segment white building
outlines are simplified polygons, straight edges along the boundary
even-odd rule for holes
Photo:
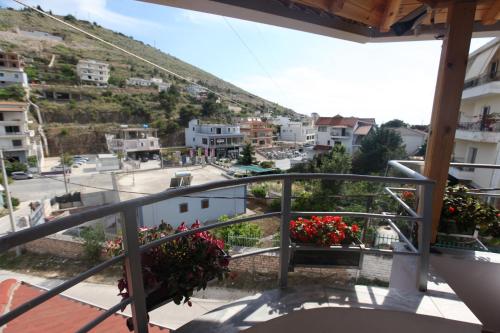
[[[185,142],[187,147],[208,149],[211,156],[224,157],[230,156],[235,158],[238,157],[240,149],[243,144],[243,135],[240,131],[240,127],[236,125],[218,124],[200,124],[197,119],[194,119],[189,122],[188,128],[185,129]]]
[[[21,58],[17,53],[9,52],[4,52],[0,51],[0,87],[3,87],[11,85],[20,85],[25,88],[29,87],[28,86],[28,78],[26,74],[23,69],[24,64]]]
[[[162,221],[176,227],[183,222],[190,225],[198,219],[204,224],[217,221],[220,216],[225,215],[231,217],[246,213],[246,185],[241,185],[225,188],[201,192],[196,195],[175,198],[166,200],[153,204],[141,207],[139,211],[140,216],[143,226],[150,227],[160,224]]]
[[[345,147],[347,152],[352,153],[356,151],[360,145],[362,140],[372,129],[375,125],[375,119],[369,118],[343,117],[338,115],[334,117],[319,117],[316,121],[315,126],[317,130],[317,145],[325,147],[332,147],[336,144],[341,144]]]
[[[458,127],[455,136],[455,144],[453,157],[454,161],[459,162],[490,164],[500,165],[500,75],[498,71],[500,38],[496,38],[469,55],[464,87],[460,109],[460,115]],[[468,182],[473,186],[485,188],[495,188],[500,187],[500,170],[459,168],[450,168],[450,175],[464,182]]]
[[[125,156],[129,156],[133,158],[146,157],[151,157],[150,154],[159,154],[160,148],[161,148],[157,134],[157,130],[152,128],[132,128],[124,127],[117,130],[117,133],[111,134],[106,134],[106,140],[109,151],[114,154],[121,153]]]
[[[140,86],[147,87],[151,85],[151,81],[149,79],[145,79],[141,78],[131,77],[126,80],[126,84],[128,85],[135,86]]]
[[[0,101],[0,147],[4,152],[6,159],[11,159],[26,163],[28,156],[35,156],[41,153],[41,148],[35,141],[35,132],[28,127],[28,104],[26,103],[4,101]]]
[[[403,127],[398,128],[388,128],[395,132],[399,133],[405,146],[405,150],[408,156],[414,156],[419,149],[425,142],[427,138],[427,133],[416,129],[409,128]]]
[[[205,93],[208,91],[202,87],[198,85],[194,84],[189,84],[191,85],[186,86],[185,91],[192,97],[197,98],[199,97],[201,93]]]
[[[292,142],[296,144],[303,144],[314,145],[316,141],[316,130],[313,124],[313,119],[305,118],[301,121],[293,121],[286,117],[281,116],[274,118],[271,122],[279,127],[279,134],[278,141]]]
[[[83,59],[78,61],[77,68],[77,73],[80,80],[86,82],[90,82],[94,83],[98,85],[107,85],[110,73],[109,66],[107,63],[99,61],[87,59],[83,61]]]

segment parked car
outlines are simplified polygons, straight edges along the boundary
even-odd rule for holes
[[[65,168],[61,165],[57,165],[53,167],[52,166],[51,171],[60,172],[64,171]],[[67,166],[66,168],[68,168]]]
[[[149,160],[149,158],[145,156],[141,157],[140,161],[141,159],[141,162],[148,162]]]
[[[72,157],[74,158],[72,159],[77,160],[81,160],[87,162],[89,161],[89,158],[78,155],[76,155]]]
[[[27,172],[18,171],[16,172],[12,172],[11,177],[13,178],[11,179],[17,180],[32,179],[33,177],[33,175],[32,174]]]

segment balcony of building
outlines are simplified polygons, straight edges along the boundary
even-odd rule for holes
[[[233,302],[191,321],[176,331],[181,332],[236,332],[248,329],[258,332],[302,332],[306,330],[321,331],[321,327],[333,327],[343,332],[358,332],[372,327],[389,332],[481,332],[485,317],[490,325],[497,321],[484,315],[484,301],[492,310],[498,299],[486,301],[480,298],[488,292],[499,293],[500,287],[492,274],[500,270],[499,259],[489,254],[474,252],[458,253],[440,249],[440,254],[430,255],[432,196],[434,183],[401,163],[392,161],[387,176],[373,176],[342,174],[283,174],[226,180],[161,192],[153,195],[88,210],[7,235],[1,239],[0,248],[2,252],[66,229],[79,226],[90,220],[119,213],[126,253],[111,258],[47,291],[37,294],[28,302],[11,308],[0,317],[0,325],[19,322],[58,295],[96,273],[120,262],[126,263],[131,284],[130,297],[90,318],[78,332],[84,332],[110,325],[109,321],[120,308],[131,304],[133,322],[137,332],[148,332],[146,309],[144,301],[148,291],[142,288],[141,254],[157,246],[200,231],[279,216],[281,222],[279,242],[273,246],[232,255],[231,262],[271,253],[277,261],[278,273],[275,287]],[[340,288],[333,285],[325,285],[318,280],[312,284],[294,279],[305,263],[291,265],[296,245],[290,243],[289,224],[292,218],[311,216],[335,215],[358,221],[362,226],[381,221],[396,237],[385,247],[367,242],[351,247],[334,247],[337,258],[352,258],[353,254],[361,258],[368,255],[385,256],[391,259],[389,288],[360,285]],[[168,199],[202,194],[206,191],[238,185],[277,181],[281,186],[281,207],[280,211],[246,216],[174,234],[141,246],[137,243],[138,227],[145,224],[138,212],[141,207]],[[321,212],[295,211],[291,209],[294,198],[293,183],[312,180],[330,180],[352,182],[364,182],[383,185],[383,192],[373,194],[396,205],[395,211],[369,211],[365,213],[348,211]],[[401,190],[414,192],[422,204],[418,212],[404,202],[401,196]],[[457,274],[457,270],[467,270],[468,265],[475,265],[474,275]],[[354,271],[361,267],[349,266]],[[411,226],[404,231],[401,226]],[[473,310],[469,304],[479,307]],[[414,234],[407,230],[416,230]]]
[[[489,143],[498,143],[500,139],[500,122],[494,118],[490,119],[484,119],[479,121],[473,122],[460,122],[457,127],[455,138],[460,140],[480,142]]]

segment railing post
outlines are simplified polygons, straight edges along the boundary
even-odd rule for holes
[[[291,218],[290,212],[291,210],[291,201],[292,183],[291,178],[285,176],[282,187],[281,210],[281,217],[280,240],[280,259],[279,280],[279,284],[280,288],[286,288],[288,279],[288,272],[290,256],[290,246],[289,225]]]
[[[426,184],[421,186],[422,189],[420,199],[421,201],[419,214],[423,217],[423,221],[419,221],[418,236],[419,263],[417,280],[418,286],[417,286],[420,291],[427,291],[427,286],[429,269],[430,253],[430,247],[432,235],[432,224],[433,202],[434,184]]]
[[[139,250],[138,229],[138,215],[137,208],[133,207],[129,207],[123,211],[124,219],[122,227],[124,233],[123,237],[126,255],[125,262],[129,293],[132,298],[131,308],[132,312],[132,317],[134,328],[134,332],[139,333],[148,333],[148,324],[146,304],[146,297],[144,289],[141,262],[141,255]]]

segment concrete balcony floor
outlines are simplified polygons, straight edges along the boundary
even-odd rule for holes
[[[347,290],[337,289],[326,286],[290,287],[285,290],[271,290],[246,297],[214,310],[183,326],[175,332],[180,333],[202,332],[207,333],[218,332],[229,333],[247,330],[251,332],[359,332],[367,330],[379,332],[481,332],[482,324],[445,282],[433,275],[427,293],[404,291],[400,289],[363,286],[359,285]]]

